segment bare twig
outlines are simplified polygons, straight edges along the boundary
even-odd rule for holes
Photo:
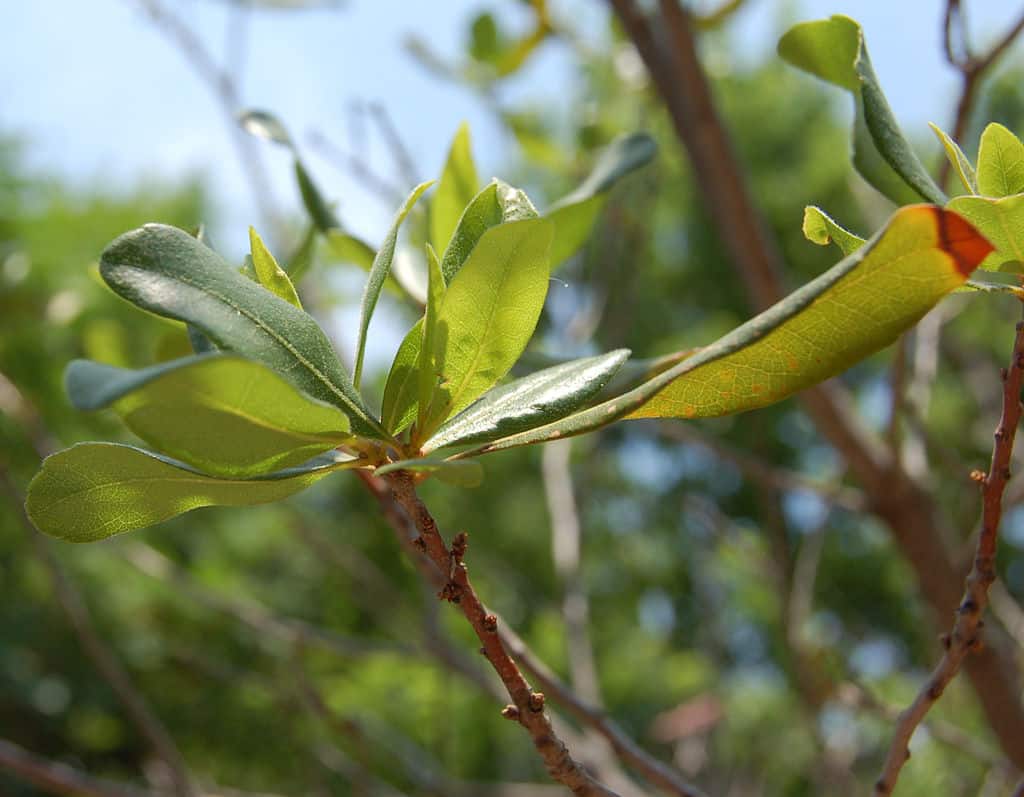
[[[23,510],[24,498],[4,469],[0,468],[0,484],[9,497],[36,553],[46,568],[56,597],[84,651],[111,689],[127,715],[166,767],[175,792],[180,797],[194,797],[197,793],[185,762],[173,739],[120,662],[116,654],[99,635],[87,604],[51,549],[48,541],[36,531]]]
[[[389,205],[400,203],[404,197],[402,191],[388,179],[381,176],[369,167],[365,158],[345,150],[318,131],[312,131],[306,136],[310,147],[337,168],[350,174]]]
[[[465,532],[455,535],[450,550],[440,533],[435,520],[416,493],[412,477],[407,473],[399,471],[389,477],[395,499],[413,521],[419,533],[414,545],[439,572],[445,581],[438,596],[458,606],[469,622],[482,645],[482,651],[503,682],[513,702],[503,710],[504,716],[519,722],[528,732],[550,775],[580,797],[613,797],[615,793],[597,781],[573,759],[565,745],[557,736],[544,709],[544,695],[533,690],[505,648],[497,631],[498,622],[495,616],[487,611],[473,589],[463,559],[467,544]]]
[[[219,103],[233,143],[250,186],[250,191],[265,226],[276,234],[279,230],[279,216],[273,204],[271,186],[255,140],[246,134],[239,126],[237,116],[242,107],[240,93],[231,66],[223,67],[219,65],[198,34],[187,23],[160,0],[135,0],[138,6],[149,16],[155,27],[174,43],[195,73],[209,88]],[[246,43],[241,39],[245,29],[234,27],[229,32],[229,58],[240,59],[244,57]]]
[[[34,754],[7,740],[0,739],[0,767],[45,793],[60,795],[74,795],[78,797],[152,797],[152,792],[137,787],[97,778],[67,764],[50,760]]]
[[[948,63],[960,72],[961,84],[960,94],[956,106],[952,135],[953,140],[961,143],[966,135],[978,87],[984,75],[1009,48],[1024,29],[1024,14],[997,40],[985,54],[978,56],[972,54],[967,36],[965,15],[960,0],[947,0],[943,21],[943,34],[944,50]],[[940,163],[938,179],[939,185],[945,186],[950,176],[951,164],[945,157]],[[954,28],[959,39],[959,49],[953,44]]]
[[[589,628],[589,602],[581,571],[581,528],[574,490],[570,461],[573,440],[567,439],[545,445],[542,455],[543,484],[552,526],[552,552],[555,569],[563,587],[562,615],[566,632],[567,655],[571,688],[581,699],[597,707],[602,705],[597,668]],[[585,725],[580,756],[591,765],[602,779],[624,795],[636,794],[636,787],[617,764],[613,749],[607,739],[595,729]]]
[[[973,566],[967,578],[965,590],[952,631],[944,639],[945,653],[926,684],[909,707],[900,715],[882,771],[875,785],[875,795],[889,795],[894,788],[901,769],[909,757],[909,743],[914,731],[957,673],[968,654],[981,647],[980,631],[983,625],[982,614],[988,602],[988,589],[995,579],[995,559],[1002,508],[1003,493],[1010,476],[1010,465],[1015,437],[1021,414],[1021,389],[1024,378],[1024,322],[1019,322],[1009,367],[1003,371],[1003,411],[996,431],[989,473],[982,478],[982,531],[979,537]]]
[[[501,622],[499,617],[499,634],[506,648],[513,657],[551,698],[566,710],[568,714],[584,725],[595,729],[607,739],[621,760],[641,774],[648,781],[674,797],[704,797],[704,793],[697,787],[689,783],[674,769],[646,752],[631,738],[601,709],[590,705],[580,699],[569,686],[536,657],[522,639],[505,623]]]

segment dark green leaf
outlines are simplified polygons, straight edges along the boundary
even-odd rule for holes
[[[194,324],[218,346],[261,363],[310,395],[339,407],[350,417],[354,432],[386,439],[387,435],[377,421],[372,418],[319,326],[310,316],[242,276],[224,260],[180,230],[162,225],[147,225],[117,238],[101,256],[101,274],[110,287],[125,299],[154,313]]]
[[[419,413],[419,425],[423,427],[438,380],[438,376],[430,355],[435,351],[437,327],[437,317],[444,298],[445,286],[440,264],[433,248],[427,243],[428,277],[428,299],[423,320],[423,333],[420,354],[417,365],[419,397],[418,403]]]
[[[916,197],[943,205],[947,198],[927,173],[901,132],[878,82],[868,55],[860,25],[848,16],[834,15],[828,19],[799,24],[790,29],[781,39],[778,46],[779,55],[793,65],[851,92],[855,102],[855,120],[853,137],[854,163],[859,172],[877,189],[899,205],[914,201]]]
[[[604,387],[629,356],[629,350],[623,349],[602,355],[570,361],[534,373],[489,391],[481,399],[445,424],[423,445],[424,454],[444,447],[492,441],[561,419],[583,406]]]
[[[406,335],[399,347],[388,375],[383,398],[381,419],[384,426],[391,434],[397,434],[406,428],[416,418],[418,401],[418,381],[417,377],[421,351],[423,319],[421,317]]]

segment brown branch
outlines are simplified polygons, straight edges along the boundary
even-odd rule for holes
[[[676,797],[705,797],[701,790],[685,781],[678,772],[645,751],[599,708],[590,705],[584,701],[530,650],[529,646],[495,613],[498,624],[498,633],[506,649],[527,673],[533,678],[549,697],[582,725],[594,729],[608,740],[619,759],[642,775],[647,781]],[[421,555],[421,551],[411,543],[420,533],[405,513],[400,510],[391,491],[381,479],[376,479],[362,470],[356,472],[369,491],[377,498],[385,515],[396,530],[403,545],[413,557],[425,580],[441,590],[445,582],[438,570]]]
[[[98,632],[87,604],[51,549],[49,542],[36,531],[24,511],[24,497],[14,484],[5,470],[0,467],[0,485],[8,495],[35,551],[47,570],[56,599],[67,617],[84,652],[107,683],[129,718],[166,767],[175,793],[181,797],[194,797],[197,793],[183,757],[170,734],[120,662],[116,654],[102,638]]]
[[[64,763],[50,760],[32,753],[9,741],[0,738],[0,767],[45,793],[60,795],[74,795],[78,797],[151,797],[152,792],[141,788],[97,778]]]
[[[948,0],[944,15],[944,49],[948,63],[960,72],[961,84],[960,94],[956,106],[952,135],[954,141],[961,142],[965,138],[978,87],[985,74],[1008,49],[1024,29],[1024,13],[983,56],[972,56],[967,38],[964,13],[960,0]],[[944,157],[939,168],[939,185],[946,186],[951,170],[951,163]],[[960,54],[955,53],[952,42],[954,18],[957,22],[961,43]]]
[[[400,470],[388,478],[396,501],[406,512],[420,533],[413,546],[438,570],[445,582],[438,596],[456,605],[467,619],[482,644],[482,651],[504,684],[513,702],[503,710],[504,717],[516,720],[527,730],[551,777],[566,786],[579,797],[616,797],[615,793],[597,781],[573,759],[565,745],[557,736],[544,709],[544,695],[533,690],[505,648],[497,631],[498,623],[495,616],[487,611],[472,587],[463,558],[467,544],[465,532],[455,535],[450,550],[439,532],[436,522],[416,493],[412,476]]]
[[[727,131],[716,110],[708,80],[697,57],[696,46],[686,12],[676,0],[659,0],[660,16],[655,20],[648,19],[631,0],[609,0],[620,22],[636,46],[667,109],[726,249],[746,282],[754,306],[761,309],[782,297],[781,258],[746,187],[741,166],[732,149]],[[946,617],[958,604],[962,574],[936,532],[945,522],[932,496],[902,468],[896,467],[891,454],[859,426],[844,390],[834,382],[804,391],[800,398],[822,435],[841,453],[868,497],[871,511],[888,526],[897,546],[916,574],[923,595],[936,618]],[[994,643],[968,659],[966,669],[989,722],[1007,755],[1017,768],[1024,769],[1024,711],[1015,685],[1015,669]]]
[[[642,775],[648,781],[674,797],[704,797],[704,793],[697,787],[684,780],[681,775],[668,765],[650,755],[632,739],[600,708],[590,705],[584,701],[548,667],[535,656],[523,640],[506,624],[499,619],[499,635],[510,654],[552,699],[565,709],[567,713],[583,725],[593,728],[607,739],[621,760]]]
[[[978,540],[974,563],[966,581],[965,589],[952,630],[944,639],[945,653],[926,684],[909,707],[899,717],[884,765],[874,789],[875,795],[889,795],[894,788],[901,769],[910,756],[909,743],[914,731],[957,673],[968,654],[981,647],[980,631],[983,625],[982,615],[988,601],[988,589],[995,580],[995,559],[1004,490],[1010,477],[1010,464],[1016,432],[1021,416],[1021,390],[1024,379],[1024,322],[1019,322],[1010,364],[1003,372],[1003,410],[996,432],[989,472],[982,479],[982,530]]]

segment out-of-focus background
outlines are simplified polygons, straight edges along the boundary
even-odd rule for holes
[[[751,315],[747,294],[709,218],[703,195],[634,48],[599,1],[551,0],[551,29],[510,69],[509,55],[538,25],[537,3],[461,1],[434,3],[292,0],[51,0],[0,5],[0,453],[0,791],[16,795],[42,793],[11,772],[10,755],[153,791],[168,787],[169,770],[89,645],[120,662],[204,789],[272,794],[555,794],[525,734],[506,719],[468,628],[423,591],[376,505],[357,480],[337,476],[283,505],[196,511],[161,526],[91,546],[42,543],[23,525],[18,499],[45,450],[87,439],[131,439],[112,415],[75,413],[62,392],[62,368],[75,356],[135,367],[178,354],[172,325],[133,310],[108,292],[90,270],[106,242],[144,221],[206,226],[218,250],[240,262],[252,223],[279,254],[295,248],[305,223],[288,152],[241,133],[234,116],[246,107],[271,111],[283,121],[346,228],[375,245],[412,184],[438,175],[459,122],[469,122],[479,173],[522,185],[542,209],[584,177],[602,147],[623,131],[648,130],[660,141],[657,162],[619,185],[591,242],[554,281],[532,356],[566,356],[624,346],[645,357],[706,343]],[[938,624],[891,529],[797,401],[746,415],[696,423],[632,423],[556,448],[488,457],[486,483],[472,492],[429,483],[423,491],[445,529],[471,532],[473,576],[482,595],[548,664],[652,752],[716,795],[864,794],[877,774],[895,709],[910,700],[936,656]],[[838,259],[803,239],[803,206],[816,203],[861,235],[876,230],[891,208],[854,176],[847,157],[850,98],[784,65],[775,55],[776,39],[793,22],[844,12],[858,18],[889,101],[926,164],[937,169],[942,153],[926,122],[951,127],[960,84],[943,51],[943,2],[746,1],[700,33],[701,55],[755,198],[781,247],[791,288]],[[899,358],[889,350],[844,375],[859,423],[890,445],[934,504],[936,541],[956,563],[971,549],[980,500],[965,474],[986,464],[999,404],[998,369],[1009,349],[1016,309],[1011,298],[957,296],[944,303]],[[1010,794],[1015,779],[966,679],[959,680],[915,742],[900,795]],[[304,286],[318,314],[349,358],[364,272],[322,251]],[[995,623],[1005,627],[1003,655],[1019,672],[1024,640],[1024,512],[1010,508],[1005,526]],[[973,157],[982,123],[993,119],[1024,133],[1024,66],[1012,47],[982,83],[962,146]],[[371,338],[369,383],[379,390],[397,343],[415,318],[401,300],[386,295]],[[1013,25],[1015,9],[981,0],[963,3],[978,52]],[[578,566],[552,557],[572,521],[556,498],[572,486],[581,534]],[[589,731],[558,720],[586,758],[608,767],[609,754]],[[586,634],[573,613],[582,595],[588,610]]]

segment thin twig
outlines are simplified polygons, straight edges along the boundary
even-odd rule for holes
[[[594,728],[607,739],[621,760],[641,774],[648,781],[674,797],[704,797],[704,792],[688,782],[673,768],[647,753],[631,738],[601,709],[590,705],[580,699],[567,684],[538,659],[525,643],[509,626],[499,619],[499,634],[506,648],[512,656],[537,683],[552,700],[564,708],[567,713],[583,725]]]
[[[572,439],[550,442],[542,451],[542,477],[552,531],[552,553],[555,569],[563,588],[562,615],[566,632],[567,659],[572,690],[583,700],[598,708],[602,706],[597,668],[590,633],[589,601],[581,572],[581,527],[573,483],[571,467]],[[637,794],[636,786],[619,767],[610,743],[595,729],[585,726],[579,756],[588,761],[602,780],[624,795]]]
[[[55,595],[85,653],[110,687],[126,714],[166,767],[175,792],[180,797],[194,797],[197,793],[184,759],[170,734],[120,662],[116,654],[102,638],[98,632],[87,604],[51,549],[49,542],[35,530],[24,511],[24,497],[15,486],[6,470],[0,468],[0,485],[8,495],[35,551],[47,570]]]
[[[961,80],[960,94],[956,106],[952,135],[953,141],[962,142],[966,135],[978,88],[984,75],[1007,50],[1024,29],[1024,14],[981,56],[972,55],[967,35],[964,13],[960,0],[947,0],[943,21],[943,34],[944,50],[948,63],[959,71]],[[940,164],[938,177],[939,185],[946,186],[951,170],[951,163],[945,157]],[[954,20],[959,33],[960,53],[956,52],[952,41]]]
[[[544,709],[544,695],[533,690],[505,648],[498,633],[497,617],[487,611],[473,589],[463,559],[467,545],[466,533],[455,535],[450,550],[441,535],[435,520],[416,493],[412,477],[408,473],[400,471],[388,477],[395,499],[410,517],[419,532],[415,546],[446,579],[439,596],[458,607],[469,622],[482,645],[482,651],[503,682],[513,702],[503,710],[503,715],[520,723],[528,732],[550,775],[580,797],[614,797],[616,793],[597,781],[573,759],[565,745],[557,736]]]
[[[1022,410],[1020,398],[1024,371],[1024,320],[1016,326],[1017,332],[1009,367],[1003,371],[1003,410],[996,432],[989,472],[982,479],[982,531],[979,536],[974,563],[966,581],[965,591],[952,630],[944,639],[946,651],[930,677],[911,705],[900,715],[882,771],[875,785],[874,795],[887,795],[892,792],[903,766],[910,756],[909,742],[916,728],[958,672],[963,661],[969,653],[981,647],[980,631],[983,625],[982,614],[988,602],[988,589],[995,579],[995,559],[1002,508],[1003,493],[1010,478],[1010,465],[1015,437]]]
[[[155,27],[174,43],[195,73],[208,87],[219,103],[231,138],[250,186],[250,192],[265,226],[275,234],[279,233],[280,219],[273,202],[271,186],[256,142],[239,127],[237,116],[242,109],[240,91],[230,67],[221,67],[209,51],[197,32],[160,0],[135,0],[138,6],[149,16]],[[229,57],[236,59],[244,57],[245,43],[241,39],[246,29],[233,26],[229,31],[230,36]]]
[[[152,797],[152,792],[138,787],[97,778],[67,764],[47,759],[32,753],[5,739],[0,739],[0,767],[45,793],[60,795],[74,795],[78,797]]]

